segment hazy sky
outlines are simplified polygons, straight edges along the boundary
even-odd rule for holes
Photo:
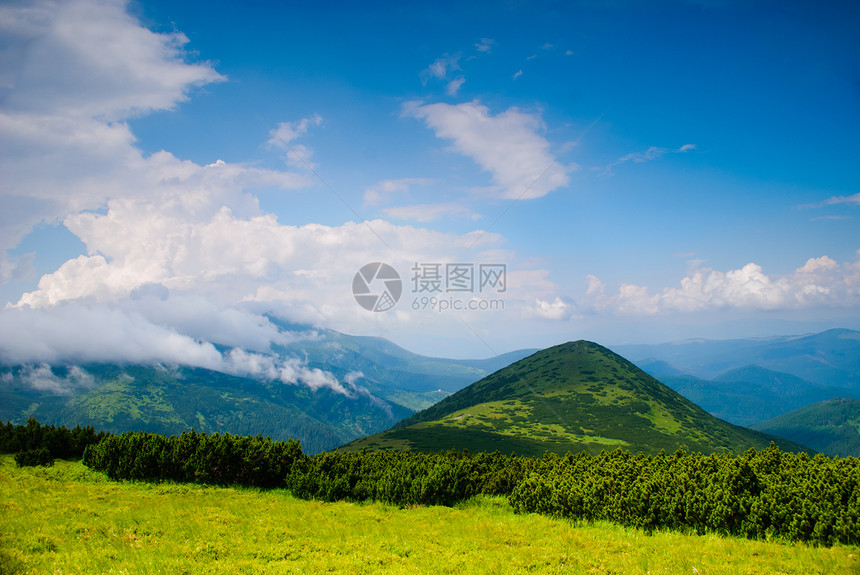
[[[204,2],[86,0],[12,1],[0,4],[0,296],[0,359],[16,361],[149,360],[216,366],[221,357],[211,343],[263,352],[283,338],[263,314],[365,336],[378,334],[421,354],[475,358],[582,338],[608,344],[664,341],[689,337],[750,337],[860,326],[860,8],[856,2],[719,1],[435,2]],[[386,262],[401,277],[399,300],[389,310],[368,312],[352,295],[357,285],[378,296],[393,280],[356,281],[356,272],[370,262]]]

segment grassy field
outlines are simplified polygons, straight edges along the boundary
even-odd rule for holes
[[[402,509],[378,504],[320,503],[295,499],[285,492],[169,484],[115,483],[75,462],[58,461],[52,468],[17,468],[10,456],[0,456],[0,575],[8,573],[230,573],[310,573],[333,572],[366,573],[674,573],[693,574],[860,573],[860,547],[821,548],[729,538],[662,533],[652,535],[607,524],[581,525],[543,517],[514,515],[504,498],[477,498],[457,508],[425,507]]]

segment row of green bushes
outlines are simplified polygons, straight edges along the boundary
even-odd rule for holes
[[[515,511],[583,520],[606,520],[647,530],[668,529],[809,542],[816,544],[860,544],[860,460],[783,452],[773,445],[762,451],[750,450],[742,456],[677,452],[652,456],[619,450],[592,455],[585,453],[529,458],[492,453],[446,452],[329,452],[307,457],[297,441],[275,442],[267,438],[187,432],[174,437],[148,433],[96,434],[89,430],[42,427],[32,421],[15,429],[0,426],[0,449],[9,452],[33,452],[21,459],[45,457],[51,446],[76,445],[63,453],[73,453],[83,445],[83,463],[113,479],[190,482],[288,488],[296,497],[329,501],[380,501],[398,505],[451,505],[478,494],[507,495]]]
[[[72,430],[62,426],[42,425],[34,418],[29,418],[26,425],[15,425],[10,422],[0,425],[0,453],[9,453],[16,454],[15,460],[20,465],[51,465],[54,459],[72,459],[81,458],[87,446],[96,444],[109,435],[105,432],[96,432],[92,426],[84,427],[76,426]]]
[[[597,455],[582,454],[546,457],[511,491],[510,500],[515,510],[586,520],[607,520],[648,530],[668,528],[702,533],[710,531],[753,538],[775,538],[829,545],[837,543],[860,545],[860,458],[834,458],[782,452],[772,444],[770,448],[760,451],[750,450],[740,457],[729,454],[689,454],[679,451],[672,455],[637,455],[618,450]]]
[[[269,438],[199,433],[192,431],[170,436],[141,432],[130,432],[105,437],[97,444],[89,446],[83,454],[83,463],[113,479],[188,482],[222,485],[232,484],[261,487],[283,487],[295,460],[306,458],[296,440],[272,442]]]
[[[335,451],[297,459],[286,479],[286,486],[296,497],[329,501],[347,500],[352,501],[374,500],[403,506],[418,505],[452,505],[478,494],[508,495],[537,461],[533,459],[506,456],[497,452],[471,454],[466,451],[422,452],[341,452]]]

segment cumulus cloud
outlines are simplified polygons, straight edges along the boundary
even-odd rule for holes
[[[537,317],[545,319],[556,320],[569,319],[576,308],[574,304],[571,300],[555,297],[553,301],[544,300],[539,298],[535,300],[533,306],[526,309],[525,317]]]
[[[741,268],[724,272],[706,268],[696,268],[680,281],[680,287],[666,288],[661,292],[652,294],[646,286],[622,284],[617,295],[607,296],[603,284],[597,277],[589,276],[589,295],[594,295],[594,307],[621,314],[646,315],[668,312],[692,312],[730,308],[750,310],[769,310],[811,308],[819,306],[848,307],[860,304],[860,251],[858,261],[840,264],[828,256],[812,258],[792,273],[781,275],[768,275],[758,264],[750,263]]]
[[[153,33],[127,12],[127,3],[119,0],[31,1],[0,6],[0,27],[6,41],[0,48],[0,174],[0,280],[22,276],[32,271],[32,258],[5,259],[7,254],[38,222],[61,223],[84,242],[87,251],[40,278],[37,287],[0,312],[0,360],[8,363],[103,362],[157,363],[235,370],[243,358],[223,356],[221,345],[264,356],[287,337],[262,315],[272,311],[291,320],[363,333],[381,326],[379,332],[420,321],[426,330],[447,324],[445,318],[425,315],[418,319],[406,303],[387,314],[370,314],[356,304],[350,290],[355,271],[368,262],[386,260],[406,275],[414,262],[501,261],[501,235],[478,232],[451,234],[379,220],[338,225],[283,225],[262,210],[251,189],[299,190],[313,182],[306,172],[271,170],[220,161],[200,165],[161,151],[148,155],[139,150],[127,119],[158,110],[170,110],[184,102],[195,88],[225,80],[209,62],[191,62],[185,35]],[[512,109],[493,117],[485,108],[473,103],[447,108],[416,106],[413,112],[493,175],[494,193],[503,197],[535,197],[568,182],[565,169],[544,170],[552,165],[539,117]],[[298,140],[323,122],[315,115],[292,122],[281,122],[268,136],[269,146],[299,149]],[[380,202],[431,180],[408,178],[381,182],[366,192],[367,203]],[[279,377],[312,386],[335,386],[327,375],[291,365],[274,365]],[[428,68],[429,77],[445,80],[458,68],[459,55],[442,57]],[[474,217],[451,204],[425,208],[427,213]],[[518,285],[524,292],[549,290],[526,279]],[[355,394],[349,383],[338,383]]]
[[[407,103],[404,107],[405,114],[425,121],[428,127],[434,130],[437,137],[451,140],[453,150],[470,158],[485,171],[492,175],[493,186],[484,190],[489,194],[497,197],[513,199],[522,198],[538,198],[569,183],[568,171],[575,167],[560,165],[550,152],[550,143],[538,133],[545,128],[539,116],[525,113],[513,107],[493,117],[487,107],[474,101],[457,105],[451,105],[443,103],[423,104],[416,102]]]
[[[186,100],[192,88],[225,80],[208,62],[189,63],[185,49],[188,39],[181,33],[159,34],[142,27],[127,11],[124,0],[74,0],[58,2],[39,0],[0,5],[0,33],[5,38],[0,53],[3,71],[0,80],[0,170],[4,175],[0,182],[0,258],[39,222],[53,223],[72,212],[100,208],[109,197],[141,193],[140,182],[152,166],[134,145],[134,137],[124,120],[157,110],[169,110]],[[5,274],[0,280],[7,279],[10,265],[0,265]]]
[[[14,65],[4,82],[8,94],[4,101],[4,108],[17,112],[118,120],[154,110],[171,109],[187,98],[188,89],[224,79],[208,62],[187,63],[184,47],[189,39],[182,33],[155,33],[143,27],[128,13],[126,0],[72,0],[64,2],[11,3],[0,7],[0,28],[12,41],[4,47],[4,59]]]

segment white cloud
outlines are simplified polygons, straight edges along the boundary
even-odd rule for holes
[[[312,126],[322,125],[323,119],[318,113],[295,122],[280,122],[276,128],[270,131],[270,137],[266,145],[283,149],[287,151],[286,158],[288,165],[297,168],[308,167],[313,168],[317,167],[310,161],[314,151],[306,145],[295,143],[295,140],[307,134]]]
[[[515,80],[519,78],[519,77],[523,75],[523,71],[524,70],[520,69],[513,75],[513,80]]]
[[[387,199],[390,195],[408,193],[413,186],[423,186],[428,185],[434,181],[426,178],[402,178],[396,179],[382,180],[365,190],[363,201],[365,205],[376,205],[381,203]]]
[[[270,138],[267,143],[272,146],[284,148],[288,147],[292,141],[306,134],[311,126],[320,126],[323,120],[319,113],[310,117],[302,119],[296,122],[280,122],[276,129],[270,130]]]
[[[141,26],[126,10],[127,2],[123,0],[72,0],[61,2],[14,3],[0,7],[0,30],[10,35],[11,42],[4,48],[5,60],[13,64],[13,71],[4,82],[10,89],[3,108],[17,112],[118,120],[154,110],[171,109],[186,99],[189,88],[224,80],[208,63],[186,63],[184,48],[189,39],[182,33],[155,33]]]
[[[569,183],[568,171],[574,168],[558,164],[550,152],[550,143],[538,133],[545,128],[539,116],[528,114],[512,108],[495,116],[491,115],[488,108],[474,101],[457,105],[439,103],[426,105],[416,102],[411,102],[404,106],[404,114],[424,120],[439,138],[453,140],[452,149],[472,159],[484,170],[492,174],[493,186],[484,190],[489,194],[497,197],[513,199],[522,198],[538,198]]]
[[[322,388],[327,388],[334,392],[351,397],[355,397],[353,393],[346,387],[330,372],[315,368],[308,367],[307,362],[298,358],[280,358],[269,355],[248,353],[240,349],[232,349],[226,357],[227,362],[225,372],[241,376],[248,376],[268,381],[279,381],[286,384],[297,385],[306,385],[315,391]],[[355,389],[355,376],[347,378],[348,387]]]
[[[0,310],[0,322],[5,326],[0,332],[0,360],[8,364],[48,363],[53,364],[75,361],[80,363],[103,362],[153,363],[162,362],[216,369],[222,366],[221,356],[211,343],[198,341],[169,329],[154,325],[141,315],[104,305],[84,305],[72,303],[56,306],[52,309],[10,308]]]
[[[602,294],[605,289],[605,284],[600,279],[593,275],[587,275],[588,287],[585,295],[593,295]]]
[[[514,255],[499,248],[504,238],[492,233],[451,234],[379,220],[339,225],[282,226],[247,190],[263,188],[299,189],[313,182],[308,175],[216,161],[203,165],[178,158],[166,150],[146,156],[138,147],[127,119],[156,110],[173,110],[196,87],[226,80],[207,62],[189,62],[184,35],[153,33],[126,12],[126,2],[107,0],[71,0],[61,3],[35,2],[0,6],[0,25],[6,42],[0,49],[0,174],[0,251],[4,257],[39,222],[62,223],[86,244],[86,252],[40,278],[38,286],[0,313],[0,360],[14,363],[95,362],[163,363],[225,370],[234,368],[215,344],[263,356],[285,338],[261,313],[275,312],[289,319],[356,333],[391,333],[419,322],[427,335],[463,327],[438,314],[414,314],[406,300],[388,314],[371,314],[357,305],[350,291],[354,272],[367,262],[387,260],[402,273],[405,284],[413,262],[501,261],[510,263],[509,286],[524,303],[555,291],[542,269],[516,273]],[[512,109],[494,116],[477,103],[446,107],[416,106],[412,111],[492,175],[494,195],[536,197],[567,183],[566,168],[557,166],[540,177],[553,163],[539,117]],[[269,145],[311,152],[296,142],[323,121],[318,115],[280,124],[269,135]],[[381,182],[365,193],[370,204],[432,180],[408,178]],[[439,59],[428,70],[429,77],[445,79],[459,68],[459,54]],[[2,280],[31,271],[25,256],[16,261],[0,260]],[[475,217],[453,204],[421,205],[427,215]],[[310,386],[333,384],[325,373],[297,371],[296,380]],[[290,380],[289,369],[277,376]]]
[[[420,204],[416,205],[385,208],[383,211],[387,217],[400,220],[411,220],[419,222],[429,222],[445,217],[449,217],[466,218],[476,220],[482,217],[462,205],[454,203],[442,203],[440,204]]]
[[[73,212],[100,208],[109,197],[142,193],[140,182],[152,180],[152,159],[144,158],[134,146],[134,137],[124,119],[157,110],[170,110],[187,99],[189,90],[202,85],[225,80],[208,62],[188,63],[184,47],[188,39],[180,33],[161,34],[148,31],[126,12],[126,2],[118,0],[75,0],[59,2],[37,1],[0,5],[0,32],[5,40],[0,50],[0,173],[4,173],[0,183],[0,258],[39,222],[53,223]],[[3,263],[1,280],[7,280],[10,266]]]
[[[20,368],[19,375],[22,382],[35,390],[58,394],[68,394],[81,389],[91,387],[95,380],[88,372],[77,366],[70,366],[65,376],[61,377],[55,374],[50,366],[45,363],[35,365],[25,365]]]
[[[427,80],[431,78],[442,80],[447,79],[449,72],[462,70],[459,65],[460,53],[452,55],[445,54],[443,57],[437,59],[427,68],[421,72],[422,81],[426,84]]]
[[[451,96],[455,96],[459,91],[459,90],[465,81],[465,78],[461,77],[455,79],[448,83],[446,87],[446,93]]]
[[[647,287],[624,283],[615,296],[608,296],[603,293],[603,283],[593,276],[589,276],[589,295],[594,295],[594,307],[621,314],[648,315],[669,312],[693,312],[731,308],[750,310],[768,310],[813,308],[823,306],[841,307],[856,306],[860,301],[860,251],[857,262],[840,264],[827,256],[809,259],[806,264],[788,275],[767,275],[758,264],[750,263],[739,269],[723,272],[706,268],[697,268],[681,280],[679,288],[665,288],[661,293],[651,294]]]
[[[526,317],[538,317],[546,319],[555,320],[569,319],[575,307],[571,301],[566,301],[560,297],[556,297],[552,302],[539,298],[534,300],[534,305],[526,310]]]

